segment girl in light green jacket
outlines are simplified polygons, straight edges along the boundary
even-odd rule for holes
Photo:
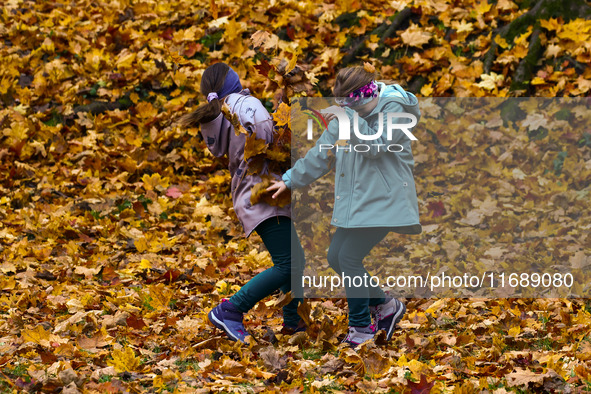
[[[334,207],[331,222],[337,229],[331,241],[327,258],[330,265],[338,274],[350,277],[370,277],[362,261],[378,243],[391,231],[406,234],[418,234],[422,231],[419,219],[416,190],[412,172],[414,164],[411,148],[412,129],[420,117],[417,97],[395,84],[391,85],[375,81],[375,73],[361,66],[341,69],[337,76],[333,92],[340,107],[333,111],[339,116],[328,116],[330,123],[313,148],[274,184],[267,189],[274,192],[274,198],[286,190],[306,186],[329,172],[332,161],[329,155],[335,156],[335,192]],[[373,338],[377,331],[383,329],[390,340],[396,325],[406,311],[404,304],[397,299],[389,297],[378,286],[355,287],[345,284],[349,308],[349,333],[344,340],[354,346]],[[336,144],[344,134],[348,138],[346,146]]]

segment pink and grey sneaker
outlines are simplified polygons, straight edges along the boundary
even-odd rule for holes
[[[224,331],[231,340],[245,342],[245,338],[249,335],[243,324],[243,313],[237,310],[235,306],[227,299],[223,299],[221,303],[211,310],[208,315],[209,321],[216,327]]]
[[[365,327],[359,327],[349,326],[349,330],[348,334],[343,341],[343,343],[348,343],[350,346],[355,347],[365,342],[373,339],[375,334],[375,330],[370,325]]]
[[[402,318],[406,310],[404,303],[394,298],[387,297],[385,303],[369,308],[375,318],[375,322],[374,324],[376,332],[380,330],[385,330],[386,334],[386,340],[389,341],[397,324]]]

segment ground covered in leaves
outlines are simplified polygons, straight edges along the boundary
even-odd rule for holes
[[[478,96],[524,94],[511,89],[511,77],[528,52],[528,40],[534,32],[545,48],[527,90],[532,96],[588,95],[591,24],[583,19],[548,18],[512,37],[493,37],[493,29],[518,18],[527,8],[508,0],[459,4],[441,1],[393,2],[391,10],[378,3],[343,1],[328,4],[260,2],[245,4],[185,1],[155,2],[42,2],[10,0],[0,12],[0,387],[2,391],[88,392],[279,391],[443,392],[583,390],[591,386],[591,305],[580,299],[410,299],[407,314],[390,343],[367,344],[357,352],[338,345],[346,329],[346,304],[340,300],[312,300],[307,310],[311,325],[307,334],[282,335],[277,297],[263,301],[247,317],[247,326],[257,341],[246,346],[229,342],[205,322],[208,310],[271,262],[258,237],[245,240],[231,207],[226,163],[209,155],[196,129],[180,129],[174,122],[202,100],[197,93],[201,72],[213,60],[229,61],[252,91],[273,109],[282,87],[290,94],[328,94],[340,62],[370,61],[382,75],[416,87],[422,96]],[[417,186],[426,229],[415,248],[401,249],[401,258],[419,261],[432,259],[503,258],[504,253],[525,254],[582,268],[589,266],[589,197],[591,136],[588,127],[549,134],[532,119],[515,118],[513,130],[488,134],[468,128],[460,135],[434,130],[417,146]],[[516,200],[537,216],[527,217],[514,206],[508,218],[495,210],[498,190],[506,205]],[[583,123],[588,117],[588,104],[560,116]],[[279,75],[300,63],[302,84]],[[494,184],[467,169],[469,163],[483,164]],[[496,250],[493,241],[520,244],[518,249]],[[486,251],[475,241],[474,233],[487,240]],[[491,65],[483,57],[496,42]]]

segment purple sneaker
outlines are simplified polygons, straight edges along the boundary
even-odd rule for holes
[[[361,344],[374,338],[375,332],[371,325],[366,327],[357,327],[349,326],[349,330],[348,334],[343,341],[343,343],[347,343],[353,347],[356,347]]]
[[[209,321],[216,327],[224,331],[231,340],[245,342],[245,339],[248,334],[243,324],[243,313],[237,310],[235,306],[227,299],[223,299],[221,303],[211,310],[208,315]]]
[[[406,310],[405,305],[397,299],[388,297],[385,303],[378,305],[373,308],[370,308],[375,315],[375,325],[376,331],[385,330],[386,334],[386,341],[390,340],[397,323],[401,320]]]

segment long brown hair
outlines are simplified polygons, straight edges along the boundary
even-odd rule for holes
[[[224,84],[229,68],[227,64],[219,62],[209,66],[203,73],[200,85],[201,93],[205,96],[212,92],[217,92],[221,90]],[[200,106],[194,111],[184,116],[180,119],[180,123],[183,127],[194,126],[201,123],[206,123],[213,120],[221,113],[222,103],[219,98],[216,98]]]
[[[333,93],[335,97],[347,97],[352,92],[376,79],[376,75],[375,72],[369,72],[364,69],[364,67],[358,66],[356,67],[350,67],[341,69],[338,73],[336,77],[335,85],[333,89]]]

